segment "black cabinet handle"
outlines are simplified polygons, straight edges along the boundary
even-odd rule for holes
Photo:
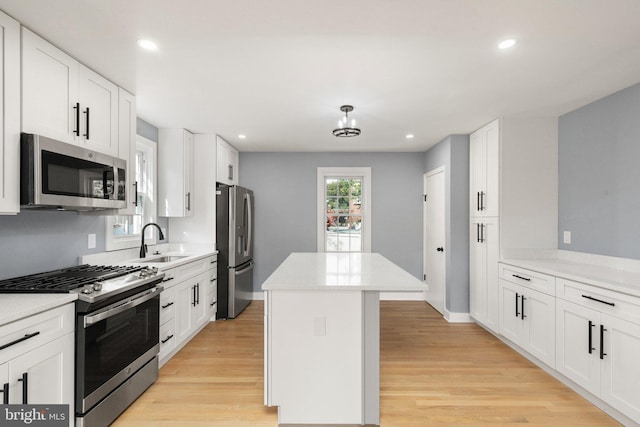
[[[134,206],[138,207],[138,201],[137,197],[138,189],[138,183],[136,180],[133,185],[134,185],[134,195],[133,193],[134,201]]]
[[[603,325],[600,325],[600,359],[604,359],[604,355],[605,356],[608,354],[604,352],[604,332],[608,330],[606,329],[605,329]]]
[[[526,299],[524,295],[522,295],[521,300],[521,319],[523,320],[527,317],[524,312],[524,304]]]
[[[76,120],[76,129],[72,132],[76,134],[76,136],[80,136],[80,105],[78,101],[73,108],[75,110]]]
[[[480,203],[480,192],[477,192],[477,211],[480,211],[481,210]]]
[[[478,209],[482,211],[485,210],[484,203],[484,196],[485,194],[482,190],[480,193],[480,209]]]
[[[9,404],[9,383],[5,383],[3,386],[2,390],[0,390],[0,393],[3,393],[3,404]]]
[[[188,192],[186,196],[187,198],[187,205],[186,209],[187,211],[191,211],[191,192]]]
[[[580,295],[584,298],[601,303],[611,306],[615,306],[615,303],[602,300],[595,298],[591,296],[585,295]]]
[[[166,282],[173,280],[174,280],[174,277],[168,277],[170,278],[166,278],[162,280],[163,283]]]
[[[531,281],[531,278],[528,278],[514,274],[512,274],[513,277],[523,280],[527,281]]]
[[[31,338],[40,334],[40,332],[38,331],[33,333],[24,335],[24,336],[6,344],[0,346],[0,350],[2,350],[9,347]]]
[[[588,325],[588,353],[592,355],[592,351],[596,349],[592,347],[592,330],[595,325],[594,324],[591,320],[589,320]]]
[[[233,179],[233,164],[229,164],[228,167],[228,178],[231,182]]]
[[[22,374],[22,378],[21,378],[17,380],[23,383],[22,402],[24,404],[28,404],[28,373],[26,372]]]
[[[199,305],[199,292],[200,294],[199,289],[199,283],[197,283],[196,286],[196,305]]]
[[[444,248],[442,247],[438,247],[436,250],[439,252],[443,252],[444,250]]]
[[[480,231],[481,229],[481,242],[485,242],[485,224],[481,224]]]
[[[194,284],[192,287],[193,294],[192,292],[192,306],[196,307],[195,306],[196,304],[195,301],[195,296],[196,288]]]
[[[90,109],[88,106],[85,111],[86,117],[86,134],[84,135],[88,141],[90,138],[90,130],[89,126],[90,120]]]
[[[212,307],[218,303],[214,301],[214,303],[213,301],[210,305],[210,307]]]
[[[173,333],[172,335],[170,335],[166,338],[162,340],[161,339],[161,343],[163,343],[163,344],[169,341],[170,339],[174,337]]]
[[[520,315],[518,308],[518,304],[520,296],[517,292],[515,295],[515,316],[517,319]]]
[[[175,303],[173,302],[169,302],[171,303],[167,303],[167,304],[160,307],[163,309],[165,309],[173,305]]]
[[[477,227],[477,242],[481,242],[480,237],[480,225],[478,222]]]

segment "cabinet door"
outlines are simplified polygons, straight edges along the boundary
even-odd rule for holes
[[[74,333],[69,333],[36,349],[14,359],[9,362],[9,378],[11,379],[10,396],[11,403],[23,403],[23,393],[24,381],[19,381],[26,373],[27,379],[27,404],[70,404],[70,415],[74,414],[73,402],[74,394]]]
[[[600,380],[601,382],[599,351],[599,328],[600,312],[557,298],[556,303],[556,370],[587,390],[597,395],[600,393]]]
[[[80,132],[75,108],[78,101],[78,73],[79,65],[77,61],[22,26],[22,132],[41,134],[48,137],[71,143],[77,143]]]
[[[638,360],[640,353],[640,327],[630,322],[604,314],[602,314],[603,336],[604,355],[601,361],[602,369],[601,398],[619,410],[635,420],[640,420],[640,394],[637,389],[640,382],[640,364]],[[598,332],[598,343],[600,337]]]
[[[522,317],[522,310],[521,312],[523,289],[521,286],[500,279],[501,307],[500,333],[505,337],[517,344],[523,346],[524,323]]]
[[[522,346],[531,354],[552,367],[555,367],[555,298],[543,293],[528,289],[523,289],[523,295],[524,299],[521,304],[521,308],[524,312],[524,320],[525,330]]]
[[[228,149],[226,144],[218,138],[217,142],[216,157],[216,172],[217,182],[226,184],[230,184],[228,169]]]
[[[472,317],[493,331],[498,333],[500,321],[500,307],[499,302],[500,298],[498,278],[499,240],[498,218],[473,218],[471,222],[470,271],[470,312]]]
[[[483,212],[485,216],[499,216],[499,189],[500,167],[500,124],[499,120],[495,120],[484,127],[484,135],[486,147],[486,181],[485,194],[482,199]]]
[[[197,281],[197,277],[185,281],[175,287],[176,291],[176,306],[175,322],[176,346],[180,345],[183,342],[189,337],[193,329],[193,318],[192,311],[195,306],[195,285]]]
[[[84,66],[79,65],[79,99],[81,111],[80,119],[81,139],[87,148],[114,156],[118,156],[118,90],[117,86],[98,74]]]
[[[481,196],[486,193],[486,176],[487,172],[486,155],[486,141],[484,137],[484,129],[480,129],[470,135],[470,204],[471,216],[483,216]]]
[[[3,65],[0,69],[0,100],[4,101],[0,103],[0,214],[15,214],[19,212],[19,156],[20,120],[20,28],[19,23],[0,11],[0,57]]]
[[[137,198],[136,169],[136,100],[135,96],[129,93],[123,89],[119,88],[118,95],[118,157],[127,161],[127,187],[126,191],[127,207],[117,211],[121,215],[131,215],[135,214]]]
[[[239,180],[238,181],[239,175],[239,154],[237,150],[230,148],[228,152],[229,174],[230,181],[231,185],[237,185]]]

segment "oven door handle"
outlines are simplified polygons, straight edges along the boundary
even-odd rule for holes
[[[103,320],[123,312],[131,308],[139,305],[153,298],[161,293],[163,289],[162,285],[152,288],[123,303],[119,303],[109,306],[108,306],[92,315],[84,317],[84,328]]]

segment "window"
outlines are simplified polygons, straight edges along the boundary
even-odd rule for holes
[[[157,211],[156,206],[156,156],[157,144],[137,134],[136,141],[135,180],[137,184],[137,204],[134,215],[122,215],[108,216],[106,223],[106,251],[136,247],[140,245],[141,239],[141,230],[144,224],[151,222],[156,222]],[[145,243],[154,244],[156,236],[154,230],[148,229],[149,234],[145,236]]]
[[[371,192],[371,168],[336,168],[320,167],[318,171],[317,181],[318,207],[318,219],[317,248],[318,252],[371,252],[371,220],[370,216]]]

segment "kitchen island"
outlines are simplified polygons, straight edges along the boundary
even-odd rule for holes
[[[379,331],[379,292],[427,291],[424,283],[379,254],[371,253],[292,253],[262,285],[265,298],[265,406],[278,406],[279,424],[340,425],[380,425],[379,395],[380,390]]]

